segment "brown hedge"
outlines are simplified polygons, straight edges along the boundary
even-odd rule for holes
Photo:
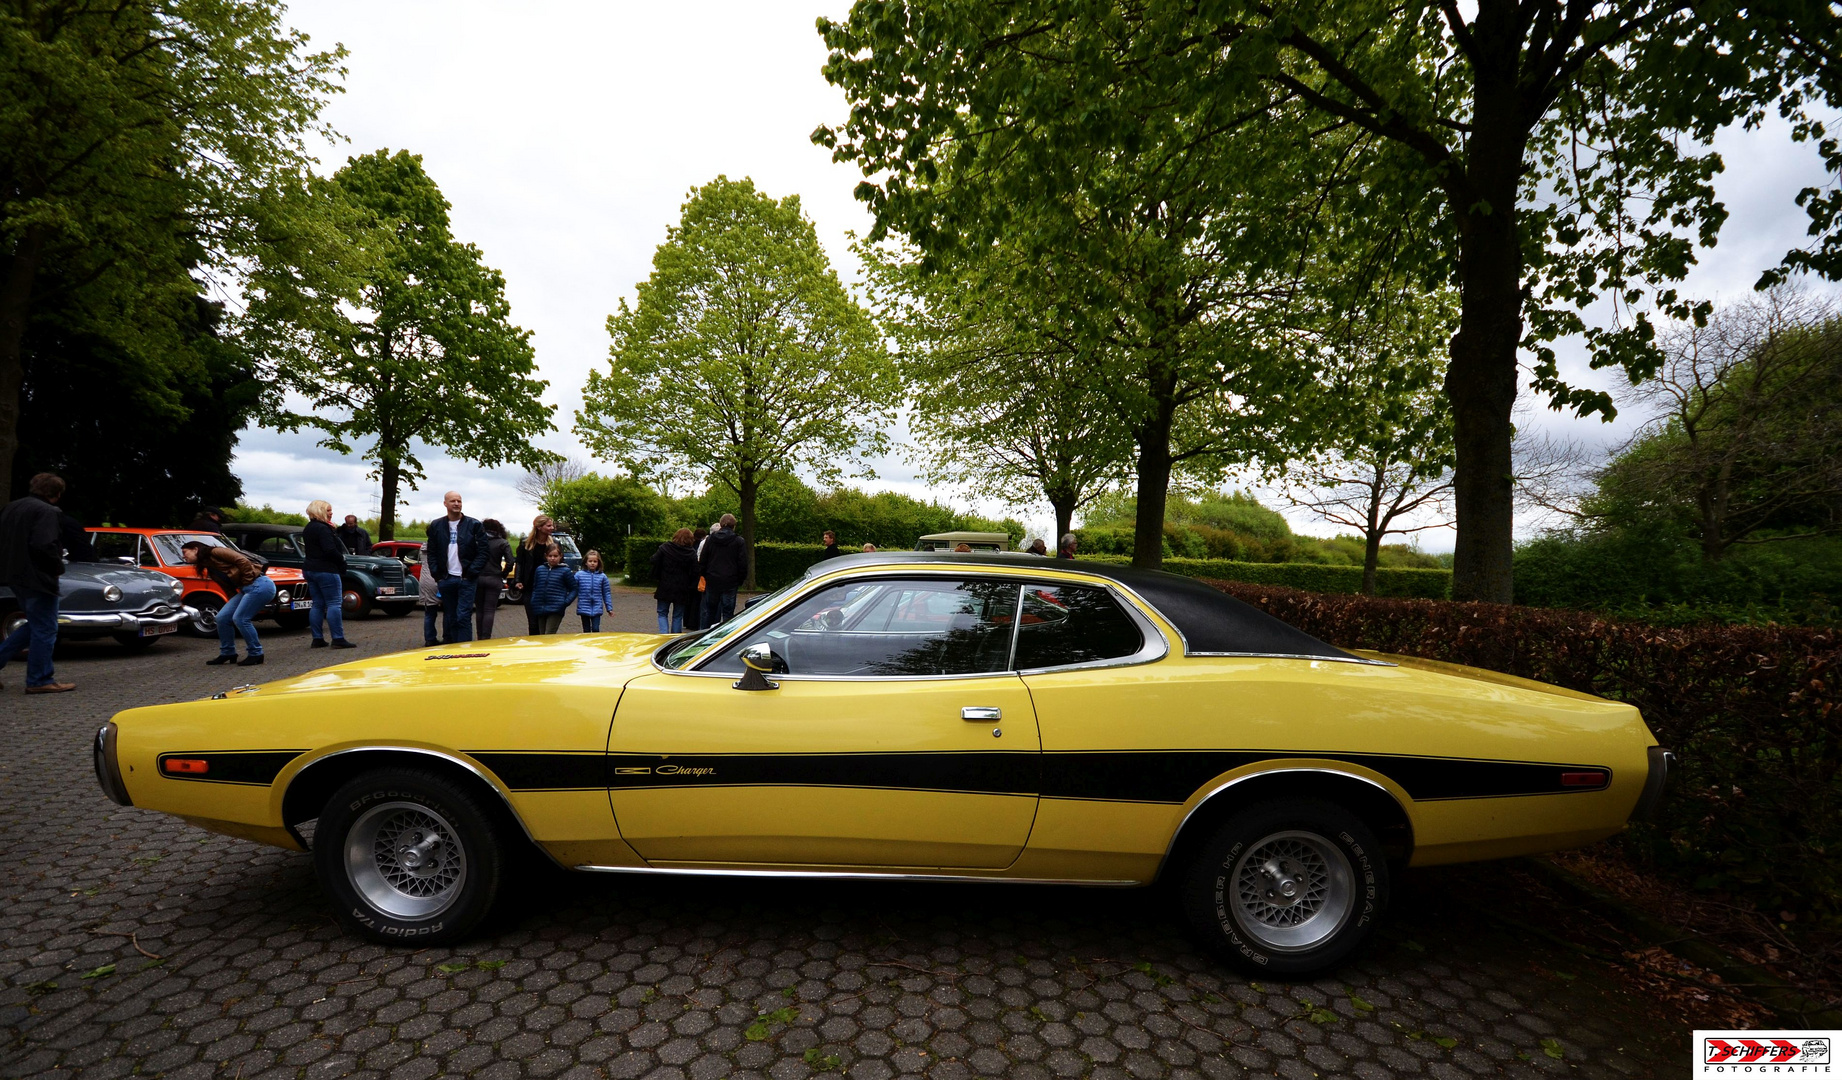
[[[1344,647],[1423,657],[1504,672],[1631,703],[1639,708],[1661,744],[1677,751],[1679,764],[1657,823],[1628,832],[1625,842],[1637,853],[1703,887],[1745,894],[1768,911],[1791,910],[1842,923],[1842,636],[1833,628],[1754,626],[1659,627],[1576,612],[1515,606],[1322,594],[1240,582],[1210,581],[1212,585],[1328,642]]]

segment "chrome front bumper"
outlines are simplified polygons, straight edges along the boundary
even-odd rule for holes
[[[198,616],[196,610],[189,606],[182,605],[175,608],[169,608],[162,614],[158,608],[145,612],[75,613],[59,612],[58,619],[59,629],[86,630],[115,633],[124,632],[138,632],[145,626],[175,626]]]

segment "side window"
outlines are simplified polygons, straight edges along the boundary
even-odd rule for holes
[[[277,554],[285,556],[296,554],[291,537],[283,535],[264,538],[260,543],[256,550],[264,554]]]
[[[793,675],[876,677],[979,674],[1006,670],[1018,586],[995,581],[940,579],[880,579],[845,583],[821,590],[764,625],[738,637],[701,670],[741,672],[740,650],[757,643],[766,643],[776,657],[775,669]]]
[[[1138,626],[1104,589],[1078,586],[1033,585],[1025,586],[1021,624],[1018,628],[1015,667],[1021,670],[1068,665],[1131,656],[1145,643]]]
[[[106,561],[120,560],[132,565],[137,563],[138,535],[129,533],[98,532],[90,534],[90,539],[99,559]]]

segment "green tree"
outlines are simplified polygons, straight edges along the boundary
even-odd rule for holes
[[[1532,352],[1535,387],[1580,412],[1610,411],[1609,397],[1562,382],[1549,342],[1583,332],[1594,361],[1644,377],[1658,361],[1648,308],[1683,317],[1705,313],[1671,288],[1693,262],[1695,246],[1711,244],[1725,215],[1711,184],[1721,165],[1706,143],[1726,123],[1755,123],[1774,105],[1793,119],[1800,138],[1824,135],[1803,110],[1808,101],[1839,99],[1838,18],[1830,6],[1782,0],[1737,7],[1692,6],[1669,0],[1480,0],[1476,5],[1235,1],[1201,6],[1176,0],[1026,0],[974,6],[935,0],[860,0],[846,21],[819,23],[832,53],[825,73],[851,96],[851,120],[814,135],[876,179],[858,187],[882,226],[902,228],[929,250],[981,229],[1011,231],[1022,215],[1002,210],[1006,200],[1027,208],[1111,189],[1071,183],[1084,170],[1181,154],[1198,175],[1230,175],[1266,145],[1287,148],[1274,181],[1196,186],[1212,212],[1240,210],[1291,223],[1300,198],[1336,190],[1297,142],[1301,115],[1312,147],[1334,146],[1363,193],[1342,235],[1342,257],[1317,256],[1334,273],[1391,264],[1428,284],[1455,283],[1463,301],[1444,386],[1454,408],[1458,531],[1453,593],[1458,599],[1510,600],[1513,514],[1512,410],[1518,391],[1518,349]],[[1610,326],[1588,327],[1581,311],[1603,297],[1619,312]],[[1842,200],[1810,196],[1818,227],[1834,227]],[[1252,127],[1202,121],[1212,106],[1222,119],[1256,117]],[[1186,137],[1170,142],[1156,133],[1174,123]],[[1832,140],[1822,147],[1833,165],[1842,155]],[[942,181],[980,177],[972,188]]]
[[[1704,326],[1683,326],[1666,336],[1666,359],[1657,377],[1632,389],[1631,399],[1652,413],[1652,420],[1597,477],[1597,492],[1582,506],[1598,529],[1642,527],[1647,522],[1696,538],[1704,563],[1720,562],[1735,546],[1768,544],[1842,532],[1842,316],[1834,305],[1782,287],[1720,311]]]
[[[1133,435],[1105,395],[1089,384],[1093,363],[1068,343],[1076,338],[1064,325],[1057,334],[1037,331],[1044,312],[1030,310],[1000,288],[982,288],[976,274],[926,273],[910,255],[871,245],[858,245],[880,319],[899,349],[898,361],[912,405],[910,428],[920,439],[924,474],[931,483],[962,486],[972,494],[1015,506],[1049,502],[1056,521],[1056,538],[1070,531],[1075,513],[1128,478],[1133,451]]]
[[[570,530],[583,550],[594,548],[602,552],[605,565],[624,557],[625,541],[629,535],[658,535],[667,528],[669,505],[657,492],[627,476],[605,477],[591,472],[572,479],[561,480],[548,486],[538,499],[538,508]]]
[[[306,36],[285,27],[279,0],[130,0],[102,5],[76,0],[8,0],[0,5],[0,485],[9,483],[19,442],[21,391],[26,375],[25,338],[36,322],[47,333],[109,343],[116,367],[128,376],[117,388],[178,425],[191,413],[180,384],[199,385],[209,378],[187,348],[199,292],[194,270],[234,284],[260,248],[258,231],[276,215],[271,192],[308,168],[307,138],[328,133],[315,118],[339,76],[343,49],[308,53]]]
[[[838,282],[795,195],[776,201],[757,191],[751,180],[719,178],[692,192],[678,223],[655,253],[652,274],[607,322],[612,342],[610,370],[590,373],[574,429],[596,455],[619,462],[643,480],[657,473],[707,479],[735,495],[742,534],[750,549],[749,584],[752,588],[757,501],[762,483],[777,471],[803,470],[823,481],[836,481],[851,458],[887,449],[886,426],[899,393],[897,377],[868,316]]]
[[[313,181],[301,198],[306,204],[295,220],[321,223],[302,243],[309,257],[296,259],[285,249],[253,274],[243,333],[270,362],[267,419],[282,430],[316,429],[324,434],[320,445],[349,454],[355,441],[371,440],[361,453],[375,466],[383,488],[379,539],[393,539],[399,488],[425,477],[415,444],[438,447],[488,468],[514,462],[533,469],[555,455],[534,446],[531,440],[552,429],[553,407],[539,400],[548,383],[531,377],[536,366],[528,332],[512,324],[501,274],[483,264],[479,248],[456,240],[449,229],[448,204],[416,155],[382,150],[352,159],[328,181]],[[295,410],[290,394],[306,401],[306,411]]]

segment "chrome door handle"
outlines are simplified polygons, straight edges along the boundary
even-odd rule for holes
[[[962,720],[973,722],[995,721],[1001,719],[1001,709],[997,707],[964,707],[961,711]]]

